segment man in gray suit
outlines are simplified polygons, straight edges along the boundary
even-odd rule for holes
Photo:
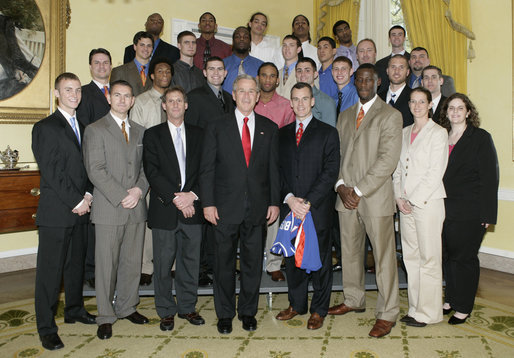
[[[137,312],[135,307],[139,304],[138,289],[140,275],[145,222],[146,218],[146,203],[143,199],[148,189],[148,183],[143,171],[142,158],[143,149],[142,140],[145,128],[128,119],[128,112],[134,103],[134,98],[131,85],[123,80],[111,83],[111,91],[108,98],[111,108],[108,114],[96,122],[88,126],[84,134],[83,149],[85,166],[90,180],[94,186],[94,201],[91,218],[95,225],[96,239],[95,260],[96,293],[98,310],[97,323],[99,327],[96,335],[101,339],[109,339],[112,335],[112,324],[119,318],[125,318],[136,324],[148,323],[148,319]],[[115,289],[117,293],[116,303],[112,304]]]

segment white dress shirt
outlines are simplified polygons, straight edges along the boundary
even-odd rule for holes
[[[249,119],[247,123],[249,130],[250,134],[250,138],[251,148],[253,148],[253,141],[255,129],[255,114],[253,111],[247,116],[243,115],[236,107],[235,112],[235,114],[238,127],[240,136],[242,140],[242,133],[244,122],[244,118],[247,117]]]

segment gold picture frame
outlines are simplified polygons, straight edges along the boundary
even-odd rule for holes
[[[41,65],[37,74],[26,88],[9,98],[0,101],[0,124],[32,124],[49,115],[54,109],[54,102],[52,90],[56,76],[65,70],[65,63],[66,29],[70,21],[70,9],[69,0],[35,0],[42,16],[45,29],[45,53]]]

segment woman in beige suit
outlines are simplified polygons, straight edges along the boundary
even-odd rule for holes
[[[445,192],[442,179],[448,162],[448,142],[446,130],[430,119],[432,102],[431,93],[424,88],[415,88],[410,95],[409,107],[414,117],[414,124],[403,129],[401,157],[393,176],[395,199],[400,212],[400,222],[403,256],[408,278],[408,290],[409,308],[408,313],[400,321],[410,326],[421,327],[442,321],[442,254],[441,233],[445,215],[444,204]]]

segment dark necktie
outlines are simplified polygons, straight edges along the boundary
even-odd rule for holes
[[[338,94],[337,110],[337,114],[339,114],[341,109],[342,101],[342,92],[339,91]]]
[[[389,104],[394,107],[396,94],[394,93],[392,93],[391,96],[391,98],[388,104]]]
[[[248,127],[247,123],[249,119],[248,117],[244,117],[244,122],[242,132],[242,144],[245,157],[247,166],[248,167],[249,165],[251,153],[251,143],[249,127]]]
[[[209,41],[206,41],[205,46],[204,52],[203,55],[203,59],[204,67],[208,58],[211,57],[211,51]]]
[[[223,107],[223,109],[225,113],[226,109],[222,93],[222,91],[221,89],[218,93],[218,99],[221,103],[222,109]]]

